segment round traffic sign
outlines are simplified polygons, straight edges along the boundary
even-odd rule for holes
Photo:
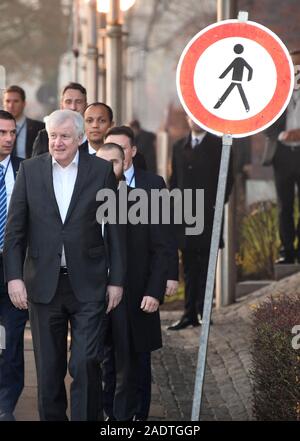
[[[217,135],[230,134],[234,137],[244,137],[260,132],[272,124],[283,113],[289,102],[293,90],[294,80],[294,69],[292,61],[287,49],[278,36],[267,28],[253,21],[224,20],[207,27],[194,36],[185,48],[180,58],[177,69],[177,91],[181,102],[188,115],[205,130]]]

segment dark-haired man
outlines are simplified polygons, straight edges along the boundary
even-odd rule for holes
[[[129,187],[142,189],[148,191],[155,189],[159,190],[166,187],[165,183],[162,177],[155,174],[149,171],[145,171],[134,164],[134,158],[137,152],[134,142],[134,134],[131,128],[127,126],[112,127],[105,135],[105,143],[115,143],[120,145],[124,152],[124,176]],[[140,420],[146,420],[149,412],[151,397],[151,355],[150,350],[144,350],[144,352],[140,352],[140,372],[142,376],[140,395],[140,409],[138,410],[137,417]],[[177,291],[178,281],[178,262],[177,245],[176,240],[169,228],[166,232],[168,243],[168,271],[167,278],[166,295],[172,295]]]
[[[21,159],[11,155],[16,137],[16,122],[12,114],[0,109],[0,323],[1,327],[0,336],[0,421],[5,421],[14,420],[13,414],[16,404],[23,389],[24,383],[24,331],[26,322],[28,318],[28,311],[17,309],[10,300],[7,290],[7,286],[4,280],[2,251],[7,211],[9,205],[17,171],[18,171]],[[1,348],[1,343],[4,344]]]
[[[112,110],[109,106],[104,103],[100,102],[96,102],[89,105],[86,109],[84,113],[85,128],[85,132],[88,142],[88,150],[90,154],[95,154],[104,142],[104,136],[108,129],[113,126],[113,114]]]
[[[33,144],[38,132],[44,128],[44,123],[40,121],[29,118],[25,116],[24,112],[26,105],[26,95],[24,89],[16,85],[12,85],[5,90],[3,98],[3,106],[4,110],[12,114],[16,121],[16,134],[15,147],[13,154],[21,158],[27,158],[31,157]]]
[[[150,223],[151,213],[147,224],[131,224],[129,221],[126,227],[127,237],[127,272],[125,293],[124,298],[115,310],[111,312],[108,321],[103,369],[104,391],[104,408],[109,419],[115,419],[123,421],[135,418],[141,419],[140,411],[141,399],[139,392],[143,376],[147,376],[147,372],[141,368],[141,355],[147,354],[146,361],[150,358],[148,354],[162,346],[160,322],[158,307],[163,300],[167,280],[168,260],[168,251],[164,233],[165,226]],[[97,156],[113,163],[114,172],[118,181],[122,181],[125,156],[122,147],[114,143],[106,143],[97,151]],[[130,201],[127,206],[130,212]]]
[[[87,93],[85,88],[79,83],[71,82],[64,87],[62,91],[60,105],[60,109],[67,109],[75,111],[83,115],[87,104]],[[48,152],[49,148],[49,141],[47,131],[44,129],[39,132],[34,142],[32,152],[32,157]],[[87,142],[84,145],[85,150],[87,150]]]

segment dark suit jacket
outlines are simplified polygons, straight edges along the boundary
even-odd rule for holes
[[[162,346],[161,330],[159,312],[149,313],[143,312],[140,307],[143,296],[148,295],[157,299],[161,302],[163,301],[167,278],[168,270],[168,251],[164,228],[160,225],[153,225],[149,222],[146,224],[141,224],[133,225],[128,222],[127,229],[127,258],[128,262],[126,286],[124,299],[126,303],[128,318],[135,351],[140,352],[147,352],[155,350]],[[132,203],[128,202],[128,209]],[[150,210],[149,212],[149,219],[150,221]]]
[[[40,130],[44,129],[45,125],[43,122],[37,120],[29,119],[31,118],[26,118],[27,127],[26,142],[25,149],[26,155],[26,159],[31,157],[32,153],[33,145],[37,135]],[[12,156],[16,156],[16,151],[14,150],[12,154]]]
[[[140,130],[139,134],[135,137],[135,145],[137,146],[138,150],[143,156],[145,160],[146,165],[146,169],[156,174],[157,167],[156,160],[156,137],[154,133],[143,130]]]
[[[65,222],[62,223],[54,192],[52,173],[52,158],[48,153],[22,162],[11,199],[5,236],[4,255],[4,265],[6,280],[24,279],[30,301],[48,304],[55,294],[60,270],[62,246],[64,246],[71,285],[77,299],[83,302],[92,302],[104,300],[107,281],[107,264],[101,226],[96,222],[96,213],[100,203],[96,201],[96,193],[103,188],[116,189],[116,183],[111,164],[98,158],[80,151],[77,178]],[[109,277],[109,284],[123,286],[125,275],[125,242],[118,225],[107,225],[107,231],[111,263]],[[23,273],[23,253],[26,253]]]
[[[209,250],[210,246],[216,199],[217,188],[222,148],[222,139],[207,132],[201,143],[193,148],[191,146],[191,135],[178,141],[173,147],[172,172],[170,179],[170,189],[178,188],[183,191],[185,189],[204,189],[204,230],[202,234],[195,236],[185,236],[185,224],[179,225],[175,225],[179,245],[181,249],[188,247],[202,248],[204,250]],[[232,160],[229,168],[225,200],[228,200],[233,183]]]
[[[40,155],[49,151],[49,141],[48,134],[45,128],[44,130],[40,130],[36,137],[34,141],[32,153],[32,157],[35,157]],[[88,152],[88,142],[86,141],[78,148],[82,148],[84,151]]]
[[[169,261],[168,270],[168,280],[178,280],[179,276],[178,271],[179,266],[178,255],[178,246],[176,238],[175,231],[172,224],[164,227],[165,236],[168,246],[168,263]],[[135,184],[136,188],[141,188],[149,192],[152,189],[162,189],[167,188],[164,179],[160,176],[153,173],[149,171],[145,171],[137,168],[135,168]]]

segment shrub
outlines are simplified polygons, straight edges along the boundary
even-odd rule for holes
[[[238,272],[240,279],[248,278],[252,279],[273,278],[274,274],[274,262],[278,256],[278,252],[280,245],[278,230],[278,216],[276,204],[270,201],[265,201],[254,204],[250,207],[249,213],[243,219],[240,232],[240,251],[237,257]]]
[[[300,296],[293,298],[282,295],[276,299],[272,298],[256,307],[253,313],[253,339],[251,347],[252,365],[251,375],[253,387],[253,411],[257,420],[277,420],[300,421],[300,351],[292,348],[292,328],[296,325],[300,325]]]

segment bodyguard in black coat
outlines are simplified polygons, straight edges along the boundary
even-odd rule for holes
[[[160,322],[158,306],[163,301],[168,273],[168,257],[169,251],[166,239],[168,232],[168,226],[156,225],[151,225],[150,220],[150,205],[148,224],[131,224],[130,220],[126,226],[127,240],[127,272],[124,301],[111,313],[108,335],[113,341],[107,340],[106,353],[104,365],[104,406],[106,414],[110,419],[125,420],[135,417],[139,419],[148,417],[141,414],[141,401],[146,408],[145,413],[150,404],[151,392],[151,375],[150,352],[160,348],[162,344]],[[108,143],[98,150],[97,155],[113,162],[116,175],[120,178],[123,173],[118,172],[118,163],[123,163],[124,153],[118,144]],[[152,185],[163,186],[163,180],[149,172],[135,170],[135,185],[137,189],[151,190]],[[142,384],[146,388],[147,398],[137,393]],[[126,198],[126,191],[122,187],[118,194],[121,199]],[[128,212],[130,212],[132,202],[128,202]],[[131,188],[127,188],[129,192],[135,191]],[[147,198],[150,204],[150,193]],[[126,185],[123,181],[120,185]],[[114,367],[114,355],[116,362]]]
[[[170,181],[170,189],[179,188],[182,192],[186,189],[204,189],[204,229],[201,234],[187,236],[185,232],[186,224],[176,225],[177,240],[182,253],[185,287],[185,311],[180,321],[170,326],[169,330],[176,330],[183,329],[190,325],[199,326],[198,313],[202,316],[203,311],[206,281],[215,206],[218,180],[222,149],[222,139],[211,134],[202,131],[192,120],[188,118],[191,130],[189,136],[178,141],[173,147],[172,170]],[[231,162],[228,177],[226,195],[227,202],[233,183],[232,164]]]

